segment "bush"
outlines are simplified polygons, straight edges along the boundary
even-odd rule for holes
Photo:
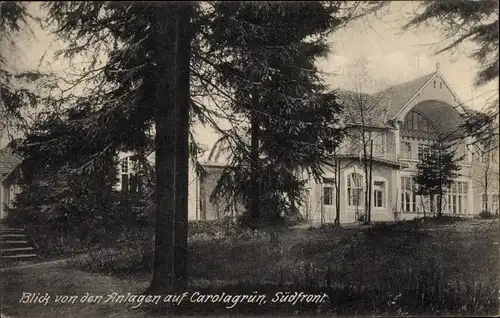
[[[493,219],[495,217],[491,212],[487,211],[482,211],[479,213],[479,217],[482,219]]]
[[[143,244],[148,239],[146,227],[138,227],[117,226],[112,231],[100,232],[100,235],[95,234],[90,236],[74,231],[63,231],[51,229],[42,224],[41,226],[31,225],[26,226],[26,230],[29,239],[35,248],[37,255],[45,259],[71,256],[76,254],[85,253],[92,250],[109,247],[118,246],[116,245],[127,247]]]
[[[411,234],[420,233],[419,231],[421,227],[421,223],[417,220],[412,220],[410,221],[388,222],[376,222],[372,226],[368,228],[363,231],[366,235],[371,236],[391,236],[400,234],[404,235]]]

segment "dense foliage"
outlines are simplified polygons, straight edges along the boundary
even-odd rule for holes
[[[420,195],[427,195],[431,197],[431,202],[435,201],[433,196],[437,196],[437,215],[441,217],[443,208],[443,197],[459,174],[460,167],[457,162],[462,161],[463,157],[456,157],[455,152],[451,150],[446,142],[439,141],[432,145],[429,154],[423,157],[421,161],[417,165],[417,174],[413,177],[418,187],[417,192]]]
[[[334,92],[328,92],[314,63],[329,52],[326,36],[344,21],[339,15],[340,3],[303,2],[297,3],[265,3],[260,4],[219,2],[214,7],[216,15],[209,25],[212,31],[207,37],[210,64],[217,72],[213,82],[232,95],[222,99],[223,105],[240,119],[240,125],[229,130],[223,139],[232,154],[228,167],[224,171],[212,197],[214,201],[237,197],[246,202],[255,194],[252,190],[253,184],[251,179],[252,171],[256,171],[261,220],[278,220],[280,214],[297,212],[305,185],[303,172],[319,178],[323,166],[329,164],[334,148],[339,144],[341,132],[338,126],[338,115],[341,110]],[[252,145],[257,142],[257,155],[252,153]]]

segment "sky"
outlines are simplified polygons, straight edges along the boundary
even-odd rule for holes
[[[403,33],[401,28],[418,7],[418,1],[394,1],[382,14],[352,22],[348,26],[333,33],[330,37],[331,52],[328,57],[319,61],[318,65],[325,74],[325,79],[331,88],[352,89],[352,81],[347,77],[350,64],[361,58],[368,61],[368,70],[370,75],[381,88],[411,80],[435,71],[438,62],[441,72],[453,89],[465,104],[475,109],[481,109],[489,97],[493,94],[498,94],[498,80],[476,89],[473,84],[477,66],[476,62],[467,56],[473,46],[467,45],[463,46],[459,52],[454,54],[447,52],[436,55],[441,37],[434,26],[424,26]],[[52,60],[52,55],[58,46],[49,35],[34,26],[34,36],[21,35],[17,44],[19,48],[15,58],[12,62],[16,69],[21,70],[37,68],[41,59],[43,60],[42,67],[54,70],[62,69],[61,64]],[[210,128],[197,127],[196,135],[199,142],[206,145],[211,145],[215,140]],[[32,9],[37,7],[32,5]]]

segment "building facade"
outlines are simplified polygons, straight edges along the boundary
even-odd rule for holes
[[[17,185],[14,172],[16,168],[21,161],[21,159],[17,156],[7,147],[9,142],[15,137],[7,131],[8,130],[0,126],[0,219],[3,219],[7,217],[7,211],[6,207],[11,205],[17,193],[20,193],[20,187]]]
[[[339,207],[340,224],[358,222],[364,214],[366,179],[371,180],[371,221],[389,221],[409,219],[429,215],[431,208],[429,198],[416,195],[413,179],[418,161],[429,152],[430,145],[441,135],[453,142],[457,154],[462,156],[459,175],[443,199],[445,214],[469,217],[477,215],[483,210],[498,211],[499,203],[499,187],[498,150],[486,156],[470,147],[472,140],[460,131],[461,113],[465,110],[460,100],[438,69],[433,73],[370,95],[350,92],[342,92],[341,98],[345,107],[343,120],[350,132],[343,142],[336,157],[332,159],[338,168],[325,167],[322,182],[317,183],[307,175],[307,200],[300,209],[305,219],[312,222],[329,223],[334,222]],[[206,173],[199,177],[190,161],[189,174],[189,220],[212,220],[243,211],[242,204],[230,210],[224,202],[211,202],[210,196],[224,167],[228,164],[231,154],[228,147],[218,141],[200,162]],[[11,202],[16,192],[15,181],[10,177],[19,160],[3,148],[4,144],[0,149],[0,201],[2,219],[6,216],[3,206]],[[138,176],[133,153],[119,153],[119,181],[115,187],[125,191],[140,191],[141,183]],[[372,167],[370,175],[366,175],[362,159],[363,149],[369,145],[372,150]],[[147,158],[154,166],[154,153]],[[364,113],[365,117],[361,122],[360,113]],[[358,111],[363,106],[363,112]]]
[[[461,158],[459,175],[443,198],[443,214],[467,217],[475,216],[487,208],[491,212],[498,212],[499,190],[498,151],[491,153],[487,158],[470,146],[474,142],[459,129],[462,122],[461,112],[466,111],[462,103],[437,67],[435,72],[406,83],[394,86],[372,95],[349,92],[342,92],[342,101],[345,107],[344,124],[349,126],[350,132],[341,146],[336,160],[339,171],[326,166],[322,181],[318,183],[309,177],[307,201],[301,209],[303,215],[309,222],[334,223],[339,205],[340,223],[353,223],[361,220],[364,214],[366,178],[371,178],[371,221],[389,221],[411,219],[428,215],[437,208],[431,207],[429,197],[416,195],[416,186],[413,180],[418,162],[430,151],[430,147],[438,138],[447,140],[457,156]],[[210,166],[212,177],[221,170],[227,160],[227,149],[217,143],[204,165]],[[224,213],[213,204],[203,204],[200,208],[206,219],[219,217]],[[371,177],[366,175],[362,159],[363,147],[370,146],[372,157]],[[208,199],[207,195],[213,187],[216,178],[201,181],[203,189],[200,199],[205,203]],[[359,113],[364,113],[366,117],[361,122]],[[485,175],[489,181],[485,188]],[[365,112],[359,112],[361,106]]]

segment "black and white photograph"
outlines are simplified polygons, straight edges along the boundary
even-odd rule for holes
[[[499,24],[499,0],[445,0],[431,1],[0,1],[0,318],[219,316],[268,316],[400,317],[411,316],[492,317],[500,315]]]

